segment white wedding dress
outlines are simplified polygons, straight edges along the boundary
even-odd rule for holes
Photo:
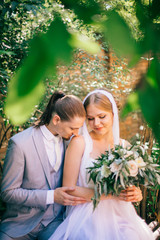
[[[97,207],[93,212],[93,203],[91,202],[75,206],[71,206],[67,207],[67,215],[64,221],[60,225],[54,233],[48,240],[150,240],[154,239],[152,232],[146,223],[138,216],[134,207],[132,203],[113,199],[106,200],[101,200]],[[79,175],[78,184],[79,186],[93,188],[93,185],[90,181],[88,184],[88,177],[86,168],[92,166],[93,159],[90,156],[90,154],[92,147],[91,137],[86,143],[85,151],[82,160]]]

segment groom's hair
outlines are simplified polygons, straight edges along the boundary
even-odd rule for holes
[[[51,97],[45,110],[42,114],[39,119],[34,125],[37,127],[41,126],[45,124],[47,125],[49,124],[51,120],[53,115],[56,114],[60,117],[61,121],[69,121],[75,117],[85,117],[86,115],[84,107],[80,99],[77,97],[73,95],[65,95],[63,92],[59,91],[55,91]]]

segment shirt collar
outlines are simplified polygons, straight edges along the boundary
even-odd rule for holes
[[[51,141],[55,141],[53,140],[59,138],[59,143],[62,138],[58,135],[59,136],[54,136],[48,129],[45,125],[41,125],[43,126],[40,126],[40,128],[42,132],[42,133],[46,140]]]

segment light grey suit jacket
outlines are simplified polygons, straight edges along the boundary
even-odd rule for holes
[[[3,217],[0,229],[5,232],[12,237],[19,237],[24,235],[30,232],[41,220],[48,206],[46,204],[47,190],[52,189],[51,184],[49,164],[47,155],[43,141],[42,134],[40,128],[31,127],[17,134],[10,139],[8,148],[5,160],[4,165],[1,189],[1,196],[3,200],[7,203],[7,209]],[[55,177],[56,179],[54,188],[61,187],[62,181],[63,159],[61,165],[57,173],[55,171]],[[64,209],[61,205],[55,203],[53,204],[54,210],[54,214],[53,218],[62,214]]]

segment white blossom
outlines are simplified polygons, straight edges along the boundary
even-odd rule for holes
[[[105,165],[104,164],[101,168],[101,175],[102,177],[106,177],[107,178],[111,173],[111,172],[107,166]]]
[[[142,157],[139,157],[135,159],[136,164],[137,162],[138,167],[143,169],[144,171],[145,169],[146,163],[144,162]]]

